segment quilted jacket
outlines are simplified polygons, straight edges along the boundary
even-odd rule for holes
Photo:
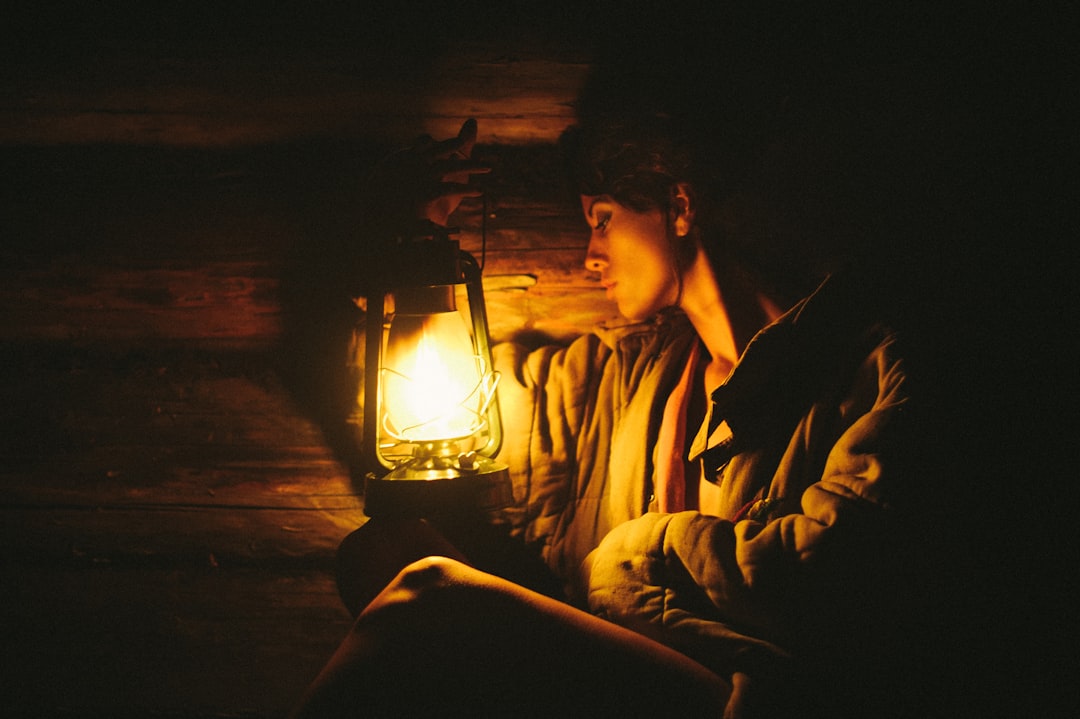
[[[531,352],[510,344],[496,348],[506,442],[501,458],[509,464],[515,487],[514,527],[527,541],[537,544],[549,567],[565,582],[567,592],[597,614],[657,637],[726,677],[738,672],[767,678],[788,674],[792,665],[811,666],[823,677],[845,662],[858,674],[858,648],[866,648],[898,601],[896,548],[904,543],[903,517],[910,502],[907,459],[913,447],[908,376],[896,334],[876,321],[854,283],[831,277],[815,292],[756,335],[724,383],[710,395],[701,429],[666,434],[695,439],[673,454],[661,446],[664,424],[689,420],[670,411],[673,394],[705,390],[692,369],[702,347],[686,317],[678,313],[580,338],[567,348],[544,348]],[[685,463],[679,472],[670,472],[672,463]],[[671,488],[672,476],[686,486]]]

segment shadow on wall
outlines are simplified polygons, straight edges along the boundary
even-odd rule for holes
[[[364,146],[354,143],[329,143],[318,148],[307,144],[292,151],[310,154],[308,160],[313,170],[307,182],[292,183],[303,198],[299,203],[297,238],[285,257],[281,269],[282,334],[279,363],[283,376],[300,407],[321,427],[328,445],[349,469],[356,492],[361,494],[366,464],[361,454],[358,427],[349,421],[357,410],[357,393],[363,382],[356,364],[355,342],[358,332],[362,334],[363,313],[355,301],[362,291],[364,274],[377,270],[378,239],[365,232],[364,219],[358,209],[361,180],[389,149],[381,146]]]

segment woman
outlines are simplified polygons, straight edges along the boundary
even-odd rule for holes
[[[794,215],[772,211],[768,182],[717,177],[711,170],[723,155],[672,114],[640,105],[585,113],[562,143],[591,233],[586,261],[629,322],[561,348],[499,347],[500,397],[508,442],[500,458],[512,468],[516,502],[505,518],[561,584],[566,603],[469,566],[469,560],[427,525],[391,526],[373,521],[349,540],[363,560],[358,621],[297,712],[298,717],[462,711],[516,715],[636,714],[823,715],[855,703],[880,713],[875,690],[895,679],[900,663],[888,638],[912,603],[898,589],[904,565],[896,545],[912,532],[906,511],[915,482],[909,382],[895,333],[881,323],[859,274],[828,277],[801,256],[760,247],[761,237],[782,238]],[[477,130],[470,121],[456,139],[420,146],[409,160],[446,182],[418,203],[426,219],[443,225],[461,198],[474,193],[464,177],[485,169],[467,159]]]

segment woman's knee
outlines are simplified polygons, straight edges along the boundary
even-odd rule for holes
[[[425,607],[447,601],[452,597],[460,595],[482,584],[480,572],[457,560],[441,556],[429,556],[413,562],[404,567],[382,592],[378,594],[361,614],[361,619],[390,611],[402,611],[404,607]]]
[[[401,571],[395,581],[405,587],[420,592],[433,590],[463,583],[469,574],[475,572],[467,565],[457,560],[442,556],[429,556],[411,563]]]
[[[464,556],[440,534],[438,530],[423,520],[373,518],[349,534],[340,544],[337,553],[337,583],[343,601],[352,615],[356,616],[410,563],[432,555],[442,555],[465,561]]]

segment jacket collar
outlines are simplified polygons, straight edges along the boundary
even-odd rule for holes
[[[790,431],[821,390],[847,363],[838,358],[838,353],[866,323],[868,309],[850,280],[830,275],[814,292],[757,334],[749,344],[724,383],[711,394],[706,417],[691,445],[689,459],[703,461],[706,477],[711,481],[736,454]],[[842,352],[840,358],[850,353]]]

